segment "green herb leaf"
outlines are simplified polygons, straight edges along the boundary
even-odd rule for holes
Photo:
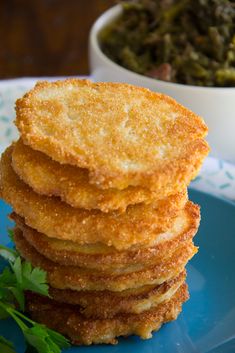
[[[10,287],[8,288],[11,293],[13,294],[19,305],[20,310],[24,311],[25,309],[25,300],[24,293],[20,288],[16,286],[17,287]]]
[[[5,353],[15,353],[14,347],[13,344],[2,336],[0,336],[0,352]]]
[[[55,343],[61,348],[66,349],[64,348],[69,348],[70,346],[70,344],[68,340],[62,335],[57,332],[46,327],[45,327],[48,333]]]
[[[6,261],[13,262],[15,261],[17,256],[17,252],[14,250],[6,247],[2,245],[0,245],[0,256],[4,258]]]
[[[22,261],[18,253],[1,245],[0,248],[0,255],[9,262],[10,267],[6,267],[0,275],[0,319],[12,317],[20,328],[21,329],[26,341],[29,345],[27,349],[27,353],[60,353],[61,349],[70,347],[69,341],[59,333],[49,329],[45,326],[37,323],[32,320],[19,311],[15,310],[15,298],[23,312],[25,304],[24,290],[30,290],[41,294],[42,295],[49,296],[48,291],[48,286],[46,282],[46,272],[38,268],[33,268],[31,264],[26,261]],[[0,337],[0,352],[9,353],[15,353],[13,345],[5,339]]]
[[[25,316],[24,314],[18,311],[6,304],[2,304],[0,300],[0,306],[3,307],[16,322],[21,329],[27,343],[31,346],[35,348],[38,353],[61,353],[61,349],[70,347],[70,344],[68,340],[60,334],[52,330],[47,328],[45,325],[39,324]]]
[[[8,229],[8,236],[13,243],[14,241],[14,231],[12,229]]]
[[[0,318],[1,320],[4,319],[8,318],[10,315],[9,314],[4,308],[0,307]]]
[[[0,320],[7,320],[5,319],[9,318],[9,314],[0,308]]]
[[[35,324],[32,328],[28,328],[24,333],[27,342],[36,349],[39,353],[43,352],[48,353],[60,353],[62,348],[68,348],[70,345],[68,341],[61,335],[51,330],[48,330],[46,326],[38,324]]]
[[[24,295],[23,291],[17,281],[16,275],[10,269],[10,268],[6,267],[3,271],[3,272],[0,276],[0,298],[8,302],[11,302],[12,300],[10,293],[12,293],[13,297],[16,299],[19,304],[21,310],[24,310]],[[11,263],[11,267],[13,266],[13,268],[16,264],[12,265]]]
[[[22,283],[22,265],[21,258],[19,257],[17,257],[14,262],[11,266],[12,269],[16,277],[16,280],[19,286],[20,285],[21,287]]]
[[[17,257],[14,263],[11,263],[11,268],[13,272],[12,274],[9,269],[5,271],[8,271],[4,275],[5,282],[5,286],[13,293],[20,305],[20,309],[24,311],[24,298],[23,291],[28,290],[38,293],[42,295],[48,296],[48,286],[46,283],[46,272],[38,268],[33,268],[31,264],[26,261],[22,262],[20,257]],[[1,275],[0,277],[0,288],[1,286]]]
[[[6,288],[10,286],[15,286],[17,282],[15,276],[12,272],[9,267],[5,267],[3,271],[0,275],[0,288]]]
[[[46,282],[47,273],[43,270],[39,268],[32,268],[32,264],[28,262],[24,262],[22,265],[22,286],[24,290],[30,290],[45,296],[49,296],[48,292],[48,288],[49,288]]]

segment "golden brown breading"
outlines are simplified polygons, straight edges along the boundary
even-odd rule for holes
[[[183,284],[171,299],[158,305],[158,306],[140,314],[122,314],[110,319],[86,319],[80,312],[79,307],[76,308],[68,304],[62,304],[36,294],[29,294],[27,300],[27,309],[33,319],[69,337],[72,343],[78,345],[82,344],[89,345],[93,343],[109,343],[113,344],[117,343],[117,337],[122,336],[126,336],[134,334],[138,335],[143,339],[147,339],[152,337],[152,331],[158,330],[163,323],[176,319],[182,309],[182,305],[189,297],[186,283]]]
[[[48,282],[52,287],[60,289],[85,290],[99,290],[122,291],[128,289],[141,287],[147,285],[160,284],[176,276],[181,272],[182,272],[186,264],[193,256],[197,252],[197,248],[193,244],[191,240],[178,249],[168,258],[162,263],[148,267],[142,270],[129,273],[117,274],[109,274],[94,270],[95,269],[90,270],[86,268],[71,266],[65,266],[54,263],[37,252],[25,239],[22,233],[19,229],[15,229],[14,236],[16,247],[22,257],[31,262],[33,266],[43,268],[47,273],[47,278]]]
[[[174,184],[170,184],[164,189],[162,188],[157,190],[151,191],[147,188],[130,186],[123,190],[112,189],[102,190],[89,183],[88,170],[66,164],[61,164],[53,160],[45,154],[35,150],[23,144],[21,139],[14,146],[12,157],[12,165],[15,171],[25,183],[32,187],[35,192],[43,195],[54,196],[59,196],[65,202],[76,208],[95,209],[99,209],[104,212],[116,210],[123,213],[128,205],[135,204],[143,202],[147,204],[151,203],[156,200],[159,200],[183,190],[185,190],[185,185],[178,183],[178,190]]]
[[[69,79],[64,81],[50,82],[40,82],[35,87],[16,103],[16,124],[21,134],[23,141],[34,149],[41,151],[60,163],[69,164],[88,169],[90,182],[101,188],[112,188],[123,189],[130,185],[135,186],[140,185],[154,190],[164,188],[170,184],[184,183],[186,186],[198,172],[203,160],[209,151],[208,145],[203,139],[207,132],[207,127],[201,118],[179,104],[170,97],[150,91],[147,89],[119,83],[94,83],[85,80]]]
[[[148,242],[156,238],[156,234],[167,230],[172,224],[176,215],[184,206],[187,200],[187,195],[186,191],[155,202],[154,204],[148,205],[141,204],[128,207],[125,213],[111,212],[106,214],[98,210],[91,211],[73,208],[56,197],[50,197],[39,195],[36,193],[19,178],[11,166],[11,159],[12,147],[6,150],[2,156],[1,161],[1,188],[3,199],[11,205],[17,214],[24,217],[26,224],[49,237],[75,241],[81,244],[90,244],[100,242],[118,249],[126,249],[134,244]]]
[[[188,202],[185,208],[184,213],[181,217],[176,218],[172,229],[166,233],[158,234],[154,244],[150,247],[143,247],[141,248],[136,246],[125,251],[118,251],[114,248],[102,244],[84,245],[80,245],[73,242],[50,238],[25,225],[24,220],[14,212],[11,216],[23,233],[24,238],[40,253],[49,259],[60,264],[65,265],[80,266],[108,272],[129,271],[135,266],[139,269],[143,266],[159,263],[164,260],[165,257],[169,257],[177,248],[190,239],[196,234],[199,225],[200,217],[200,211],[198,206]]]
[[[122,292],[100,291],[83,291],[61,290],[50,287],[49,292],[51,298],[58,302],[75,305],[79,305],[81,308],[81,312],[85,317],[100,318],[110,318],[118,314],[125,313],[133,313],[137,314],[155,307],[164,301],[169,300],[183,283],[184,283],[186,275],[185,269],[181,274],[176,277],[157,286],[145,286],[141,288],[123,291]]]

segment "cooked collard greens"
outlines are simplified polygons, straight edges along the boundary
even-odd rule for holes
[[[132,71],[161,80],[199,86],[208,86],[235,87],[235,0],[134,0],[121,2],[123,11],[117,20],[101,31],[99,38],[101,49],[111,60]]]

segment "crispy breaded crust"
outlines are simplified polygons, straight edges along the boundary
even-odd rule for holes
[[[186,272],[185,270],[176,277],[157,286],[146,286],[139,289],[129,290],[120,292],[102,291],[83,291],[61,290],[50,287],[49,292],[51,298],[58,302],[75,305],[79,305],[81,308],[81,313],[87,318],[112,318],[118,314],[127,313],[132,313],[137,314],[155,307],[164,301],[168,300],[173,296],[180,286],[185,282]]]
[[[69,337],[72,343],[77,345],[84,344],[86,345],[102,343],[109,343],[113,344],[117,343],[117,337],[122,336],[126,336],[134,334],[138,335],[143,339],[147,339],[152,337],[152,331],[158,330],[164,322],[175,320],[181,311],[182,305],[189,297],[187,285],[183,284],[171,299],[158,305],[158,306],[140,314],[121,314],[111,319],[87,319],[80,313],[79,308],[75,309],[74,306],[58,303],[48,298],[42,297],[36,294],[29,294],[27,300],[27,309],[33,319]]]
[[[134,244],[148,242],[156,238],[156,234],[167,230],[172,224],[176,215],[184,206],[187,200],[187,195],[186,191],[155,202],[154,204],[148,205],[141,204],[128,207],[125,213],[111,212],[106,214],[98,210],[91,211],[73,208],[56,197],[50,197],[39,195],[36,193],[19,178],[11,166],[11,160],[12,146],[3,153],[1,160],[1,180],[2,198],[14,208],[15,212],[24,218],[27,225],[50,237],[67,240],[71,240],[83,244],[90,244],[100,242],[118,249],[126,249]]]
[[[101,188],[112,188],[123,189],[130,185],[135,186],[140,185],[154,190],[164,188],[169,184],[183,182],[187,185],[196,174],[209,150],[207,143],[203,139],[207,132],[207,127],[201,118],[179,104],[170,97],[152,92],[147,89],[119,83],[93,83],[87,80],[69,79],[64,81],[50,82],[40,82],[22,98],[16,102],[16,124],[21,134],[23,141],[34,149],[41,151],[60,163],[69,164],[88,169],[90,182]]]
[[[170,258],[168,258],[162,263],[135,272],[119,274],[107,274],[100,271],[90,270],[86,268],[59,265],[51,261],[40,254],[27,242],[20,230],[16,228],[14,232],[14,239],[17,249],[22,257],[31,262],[33,266],[43,268],[47,273],[47,278],[48,282],[52,287],[60,289],[85,290],[99,290],[122,291],[128,289],[141,287],[147,285],[160,284],[170,279],[175,277],[181,272],[182,272],[186,264],[193,256],[197,252],[197,248],[193,244],[191,240],[175,251]]]
[[[123,213],[128,205],[135,204],[143,202],[147,204],[151,203],[156,200],[162,199],[185,189],[183,183],[169,185],[164,189],[158,189],[154,191],[138,186],[136,187],[130,186],[123,190],[112,189],[102,190],[89,183],[88,170],[66,164],[61,164],[53,160],[45,154],[35,150],[23,144],[22,140],[18,140],[14,146],[12,154],[12,165],[15,171],[25,183],[32,187],[35,192],[43,195],[54,196],[58,196],[65,202],[76,208],[95,209],[99,209],[104,212],[116,210]]]
[[[191,202],[188,202],[182,215],[175,219],[174,225],[170,231],[156,236],[155,244],[150,247],[137,247],[131,248],[126,251],[118,251],[113,248],[101,244],[87,245],[82,246],[70,241],[64,241],[57,239],[50,238],[25,225],[24,220],[14,213],[10,216],[16,223],[17,227],[20,228],[23,233],[24,238],[41,254],[53,261],[63,265],[82,266],[89,268],[93,268],[98,270],[112,272],[120,270],[130,271],[130,267],[136,266],[140,269],[143,266],[159,263],[166,257],[171,255],[177,248],[190,239],[196,234],[200,220],[200,212],[199,207]]]

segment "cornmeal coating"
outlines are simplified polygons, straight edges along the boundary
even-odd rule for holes
[[[134,334],[138,335],[143,339],[148,339],[152,337],[152,332],[158,330],[163,323],[176,319],[182,309],[182,305],[189,297],[187,285],[183,284],[173,296],[167,301],[162,303],[155,307],[140,314],[121,314],[109,319],[86,319],[80,312],[80,308],[75,309],[73,305],[59,303],[48,298],[31,293],[28,294],[27,303],[27,309],[33,319],[61,333],[69,338],[73,344],[79,345],[82,344],[86,345],[102,343],[110,344],[116,344],[118,336],[128,336]]]
[[[129,186],[141,186],[154,190],[164,188],[168,185],[178,183],[188,185],[191,179],[195,177],[203,161],[209,150],[208,144],[203,139],[207,133],[207,127],[201,118],[179,104],[170,97],[153,92],[148,89],[120,83],[93,83],[87,80],[69,79],[64,81],[50,82],[39,82],[35,87],[16,102],[16,124],[24,142],[36,150],[43,152],[55,160],[63,164],[69,164],[88,169],[90,183],[102,189],[115,188],[122,190]]]
[[[178,289],[185,281],[186,276],[186,272],[185,270],[176,277],[156,286],[144,286],[140,288],[127,290],[121,292],[101,291],[84,291],[62,290],[49,287],[49,293],[51,298],[60,303],[65,303],[74,305],[79,305],[81,313],[87,318],[112,318],[118,314],[127,313],[131,313],[138,314],[155,307],[164,301],[169,300],[175,293]]]
[[[47,272],[47,278],[48,282],[52,287],[60,289],[85,290],[99,290],[122,291],[128,289],[141,287],[147,285],[157,285],[177,276],[182,271],[189,260],[193,257],[197,250],[191,240],[179,247],[170,257],[165,259],[164,262],[132,272],[128,272],[108,274],[104,272],[73,266],[66,266],[60,265],[46,258],[35,250],[26,240],[20,230],[16,228],[14,234],[14,239],[16,247],[22,257],[31,262],[34,267],[39,267],[43,269]]]
[[[24,219],[14,213],[10,217],[15,221],[17,226],[23,233],[24,238],[42,255],[51,260],[62,265],[67,265],[85,267],[98,270],[109,273],[128,272],[135,270],[139,270],[147,266],[162,262],[165,258],[170,256],[176,249],[193,238],[197,231],[200,220],[200,212],[199,207],[188,201],[183,212],[176,218],[172,227],[169,231],[165,233],[157,234],[153,244],[150,246],[140,247],[136,246],[124,251],[118,251],[114,248],[101,244],[82,245],[69,241],[65,241],[48,237],[27,226],[24,222]]]
[[[11,159],[12,147],[6,150],[1,159],[1,178],[0,182],[2,198],[11,205],[17,214],[24,218],[26,224],[49,237],[67,240],[71,240],[80,244],[90,244],[100,242],[120,250],[128,248],[134,244],[148,242],[156,238],[156,234],[168,230],[171,226],[176,215],[183,209],[188,199],[186,189],[184,192],[172,195],[165,199],[157,201],[153,204],[149,205],[139,204],[128,207],[125,213],[120,213],[116,211],[108,213],[104,213],[98,210],[92,210],[76,209],[63,202],[59,198],[53,197],[43,196],[36,193],[20,179],[14,171],[11,165]]]
[[[53,160],[45,154],[38,151],[34,150],[28,146],[23,144],[22,140],[18,140],[14,146],[12,154],[12,165],[15,171],[25,183],[32,187],[35,192],[43,195],[54,196],[58,196],[65,202],[76,208],[94,209],[98,209],[104,212],[116,210],[124,213],[128,205],[135,204],[143,202],[147,204],[153,203],[156,200],[162,199],[185,189],[185,185],[179,182],[170,184],[163,188],[152,191],[146,188],[139,186],[130,186],[121,191],[113,188],[104,190],[98,189],[96,186],[89,183],[88,170],[66,164],[61,164]]]

